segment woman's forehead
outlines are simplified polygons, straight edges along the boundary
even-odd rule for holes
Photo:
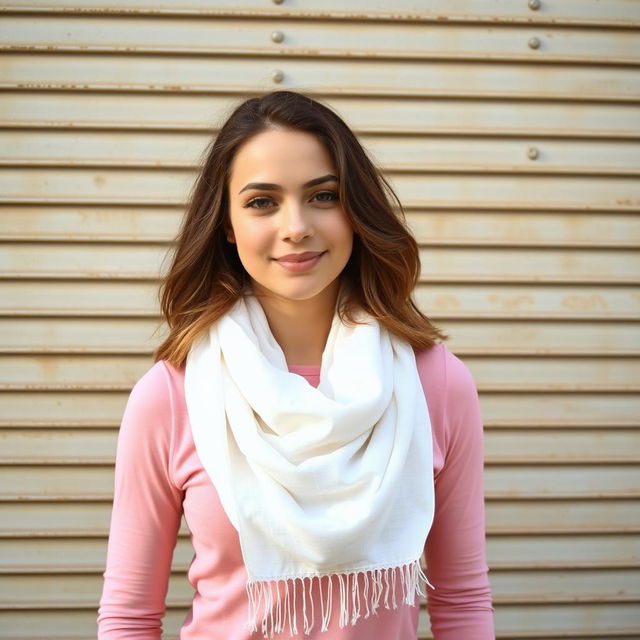
[[[300,131],[269,130],[256,135],[241,146],[236,154],[232,163],[230,177],[231,185],[239,191],[248,182],[272,182],[284,185],[299,186],[310,180],[326,174],[336,174],[332,157],[322,143],[312,134]]]

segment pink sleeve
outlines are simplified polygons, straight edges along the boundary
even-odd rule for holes
[[[444,380],[438,394],[441,398],[438,412],[441,428],[439,445],[445,462],[435,477],[435,519],[425,547],[428,575],[435,589],[428,588],[428,608],[434,640],[491,640],[495,638],[491,589],[488,578],[485,545],[485,521],[483,479],[483,425],[475,382],[466,366],[442,344],[439,355],[442,359],[438,370],[443,372]]]
[[[173,485],[169,473],[172,426],[172,406],[165,364],[159,361],[136,384],[130,394],[120,427],[117,444],[114,495],[103,590],[97,617],[99,640],[158,640],[161,636],[170,568],[182,512],[182,492]]]

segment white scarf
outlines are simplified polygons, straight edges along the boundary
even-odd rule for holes
[[[429,584],[418,563],[434,516],[434,500],[431,423],[412,347],[386,330],[379,322],[361,310],[359,320],[365,319],[368,324],[346,327],[335,313],[322,357],[319,387],[313,387],[300,375],[289,372],[284,353],[274,338],[260,302],[251,294],[244,296],[191,347],[185,370],[185,397],[196,450],[219,495],[224,510],[238,532],[248,577],[249,627],[255,632],[262,611],[261,629],[265,638],[284,631],[287,624],[292,635],[298,633],[295,601],[304,602],[303,631],[309,633],[314,623],[307,610],[320,611],[322,632],[328,628],[331,617],[332,576],[339,581],[341,596],[340,627],[377,612],[381,597],[388,609],[390,599],[396,609],[396,582],[401,583],[401,600],[413,607],[422,580]],[[310,603],[313,579],[318,582],[323,602]]]

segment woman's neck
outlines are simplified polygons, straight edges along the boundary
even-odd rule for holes
[[[335,311],[335,307],[339,286],[338,281],[328,287],[315,297],[305,300],[291,300],[257,292],[256,295],[262,306],[270,328],[276,340],[282,349],[288,365],[311,365],[320,366],[323,353],[330,330]]]

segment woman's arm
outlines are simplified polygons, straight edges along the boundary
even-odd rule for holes
[[[97,617],[99,640],[158,640],[161,635],[170,568],[182,511],[182,492],[173,485],[169,474],[173,414],[165,364],[155,364],[135,385],[129,397],[120,428],[117,445],[114,496],[103,590]]]
[[[495,639],[491,590],[488,578],[485,545],[485,519],[483,485],[483,426],[476,387],[468,368],[443,345],[442,352],[444,363],[444,404],[440,413],[445,428],[443,448],[444,465],[435,478],[435,518],[425,549],[428,576],[435,589],[428,588],[428,607],[434,640],[491,640]]]

